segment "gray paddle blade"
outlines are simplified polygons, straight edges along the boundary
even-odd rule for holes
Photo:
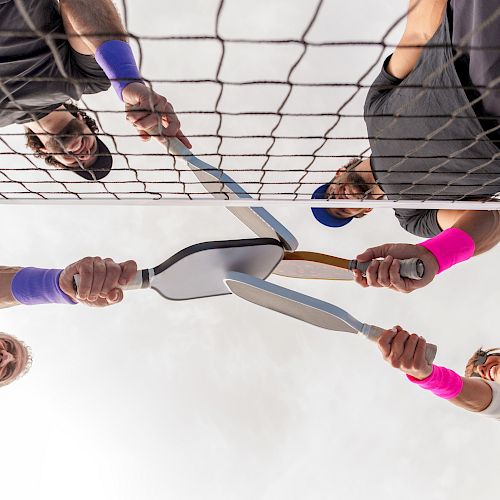
[[[204,162],[192,154],[179,140],[174,138],[168,140],[168,149],[172,154],[183,157],[197,178],[206,190],[216,199],[248,199],[252,198],[244,189],[229,176],[222,171]],[[263,207],[228,207],[226,208],[259,237],[278,239],[286,250],[293,251],[298,247],[298,242],[292,234]]]
[[[149,271],[152,276],[150,280],[150,286],[166,299],[175,300],[186,300],[205,297],[229,294],[229,290],[226,286],[224,280],[232,271],[242,272],[260,278],[266,278],[283,257],[284,250],[277,240],[269,238],[248,239],[201,243],[182,250],[160,265]]]
[[[242,273],[231,272],[225,280],[226,285],[231,292],[243,299],[258,305],[325,329],[353,333],[359,333],[364,325],[344,310],[334,305],[262,280]]]

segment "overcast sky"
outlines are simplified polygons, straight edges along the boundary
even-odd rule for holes
[[[408,383],[403,375],[384,363],[375,346],[354,335],[328,332],[262,309],[231,296],[170,303],[151,290],[129,292],[121,305],[106,309],[56,306],[20,307],[2,311],[1,330],[19,336],[32,346],[35,360],[30,374],[17,383],[1,390],[0,489],[1,498],[50,500],[269,499],[421,500],[464,499],[498,494],[493,478],[498,472],[498,423],[457,409]],[[102,206],[3,205],[2,264],[60,268],[86,255],[110,256],[117,260],[136,259],[140,267],[154,266],[186,246],[203,241],[253,237],[249,230],[223,208]],[[399,324],[439,345],[437,362],[461,372],[468,355],[479,346],[499,345],[496,315],[499,301],[496,266],[500,253],[498,248],[444,273],[425,289],[408,296],[385,290],[364,290],[351,283],[308,282],[272,277],[272,281],[344,307],[361,320],[387,328]],[[290,205],[271,210],[297,237],[301,249],[326,252],[350,258],[366,248],[380,243],[419,241],[401,229],[390,210],[382,210],[334,232],[316,225],[308,209]],[[225,37],[299,37],[316,3],[312,1],[226,0],[220,30]],[[375,2],[327,0],[311,35],[315,40],[375,40],[404,11],[406,0]],[[216,0],[128,2],[129,29],[137,35],[186,34],[213,34]],[[214,69],[219,53],[209,45],[144,42],[144,75],[149,78],[191,78]],[[304,63],[309,80],[355,81],[378,54],[375,49],[348,48],[328,50]],[[179,110],[214,109],[213,93],[203,88],[158,85]],[[253,67],[260,77],[288,57],[285,47],[259,67],[259,58],[248,49],[225,68],[228,77],[247,79]],[[271,97],[248,91],[244,107],[239,96],[225,102],[225,109],[251,108],[263,101],[272,109]],[[120,109],[113,91],[85,100],[94,109]],[[337,94],[318,96],[312,89],[303,106],[336,108]],[[109,114],[102,118],[109,130],[131,132],[121,117]],[[169,158],[139,159],[133,160],[144,169],[171,165]],[[192,116],[183,119],[186,136],[205,130]],[[129,147],[136,152],[160,152],[159,147],[128,140]],[[366,134],[361,121],[343,126],[349,136]],[[364,147],[334,143],[333,152],[359,153]],[[228,132],[247,128],[240,123],[228,123]],[[200,140],[193,140],[195,153],[207,146]],[[390,38],[396,42],[401,25]],[[250,119],[248,128],[259,125]]]

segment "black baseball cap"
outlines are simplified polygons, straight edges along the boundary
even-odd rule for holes
[[[97,136],[96,138],[97,148],[95,154],[97,157],[95,161],[92,165],[85,169],[77,168],[71,168],[72,171],[87,180],[94,181],[100,180],[107,176],[111,170],[113,163],[113,158],[107,146]]]

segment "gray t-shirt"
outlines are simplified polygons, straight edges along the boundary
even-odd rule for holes
[[[371,163],[375,177],[389,199],[446,200],[462,200],[485,199],[500,192],[500,157],[500,151],[492,140],[486,136],[483,128],[471,106],[455,68],[449,21],[452,17],[451,4],[448,12],[436,33],[423,50],[420,58],[412,72],[403,80],[396,79],[385,70],[388,60],[369,91],[365,105],[365,116],[372,153]],[[396,209],[395,213],[402,227],[417,236],[431,237],[441,233],[435,210],[416,210]],[[470,0],[461,8],[470,10],[476,2]],[[495,25],[498,34],[500,18]]]
[[[84,94],[91,94],[107,90],[110,86],[110,82],[93,57],[80,54],[73,50],[66,39],[53,38],[57,54],[64,69],[69,77],[83,80],[78,84],[66,79],[58,67],[55,56],[43,38],[33,36],[33,32],[17,8],[14,0],[0,0],[0,127],[16,123],[23,123],[34,121],[30,112],[37,118],[43,117],[71,98],[77,100]],[[29,17],[36,28],[45,34],[65,34],[57,0],[23,0]]]

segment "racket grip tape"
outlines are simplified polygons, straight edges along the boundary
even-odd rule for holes
[[[400,273],[401,277],[416,280],[421,280],[425,273],[425,267],[421,259],[415,258],[400,260]],[[356,260],[351,260],[349,266],[350,270],[358,269],[364,276],[372,261],[366,262],[359,262]]]
[[[143,288],[147,287],[144,282],[145,282],[144,277],[145,272],[140,270],[136,274],[130,281],[130,282],[125,285],[119,287],[123,290],[134,290]],[[81,279],[79,273],[73,277],[73,287],[75,291],[78,291]],[[147,284],[149,286],[149,279]]]
[[[374,342],[377,342],[380,337],[386,330],[379,327],[373,325],[369,325],[365,324],[362,329],[361,334],[365,336],[365,338]],[[425,354],[426,360],[429,364],[433,363],[437,353],[437,346],[427,342]]]

